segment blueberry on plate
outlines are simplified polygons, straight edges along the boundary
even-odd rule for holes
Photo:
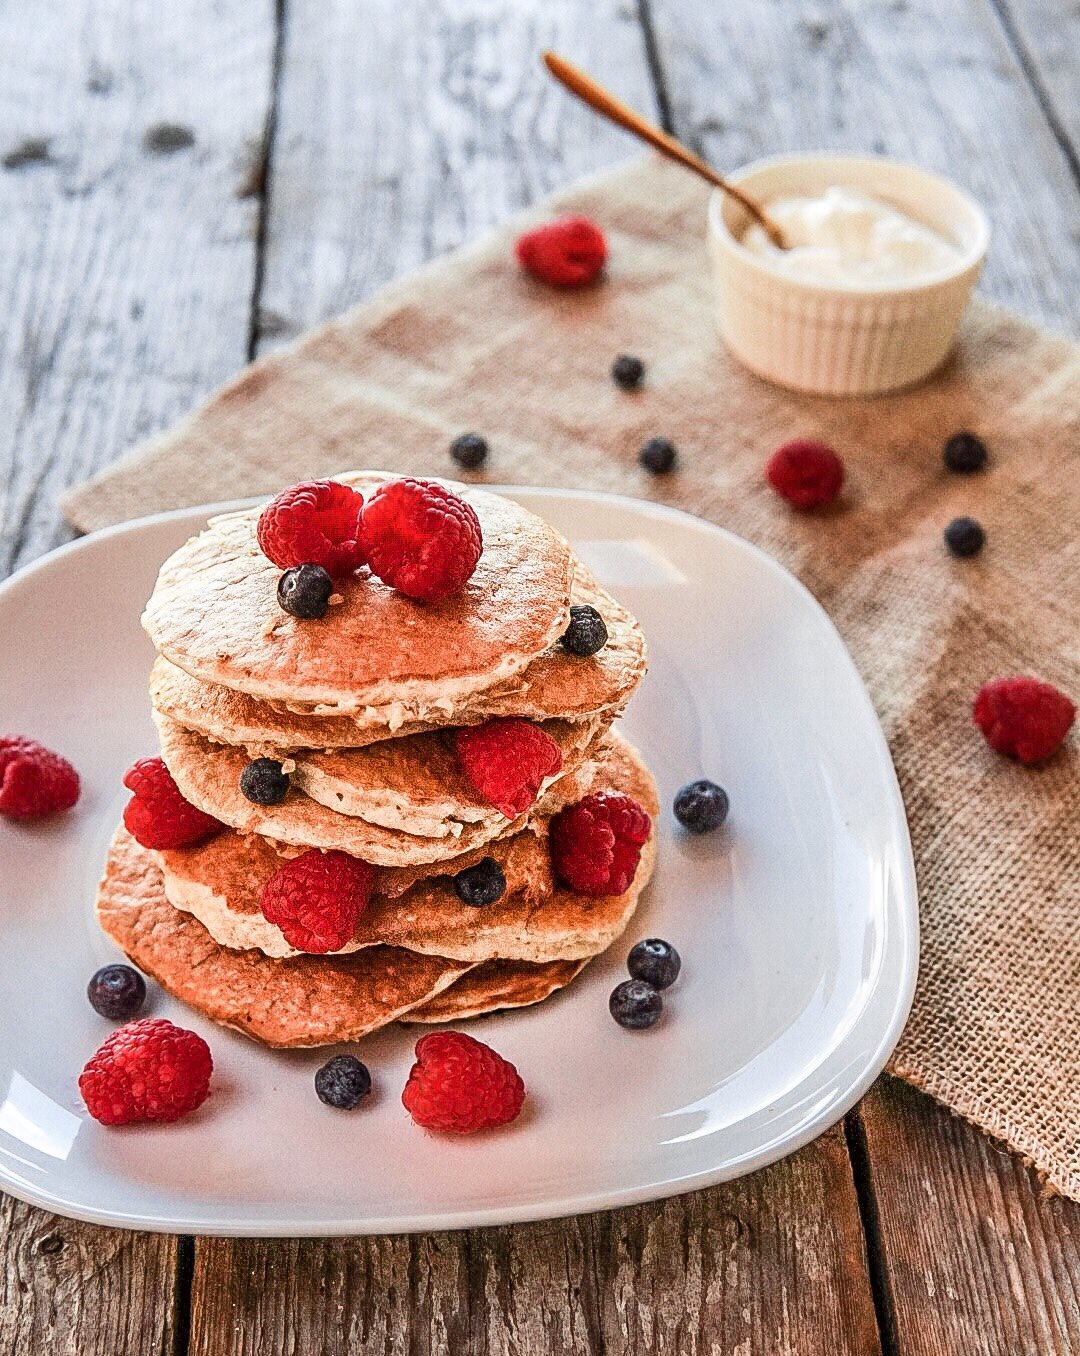
[[[639,452],[639,463],[652,474],[659,475],[669,473],[675,466],[677,455],[675,446],[669,439],[662,437],[654,437],[647,440],[642,446]]]
[[[461,435],[454,439],[450,446],[450,455],[457,464],[466,469],[478,469],[486,459],[489,449],[487,441],[478,434],[469,432]]]
[[[693,833],[701,834],[714,830],[724,823],[729,811],[729,798],[722,788],[708,779],[700,779],[682,787],[675,797],[673,808],[675,816],[681,825]]]
[[[681,959],[677,950],[667,941],[656,937],[639,941],[630,951],[627,962],[628,971],[633,979],[642,981],[657,990],[664,990],[674,983],[681,970]]]
[[[957,557],[965,558],[973,556],[981,550],[985,541],[985,533],[980,524],[971,517],[962,516],[954,519],[944,529],[944,540],[950,552]]]
[[[104,1017],[115,1020],[125,1020],[134,1016],[142,1009],[146,996],[146,985],[142,975],[128,965],[116,963],[108,965],[98,970],[91,978],[87,987],[87,997],[94,1010]]]
[[[635,1030],[646,1029],[654,1025],[662,1013],[663,1003],[660,993],[651,985],[640,979],[632,979],[621,982],[612,992],[609,999],[609,1009],[614,1020],[623,1028]]]
[[[282,762],[266,757],[261,757],[250,762],[242,771],[239,781],[240,791],[251,802],[262,805],[276,805],[284,800],[290,788],[290,776],[284,772]]]
[[[949,471],[961,474],[970,474],[983,470],[987,463],[988,453],[985,444],[975,434],[964,431],[951,436],[944,445],[943,454],[944,464]]]
[[[317,1070],[314,1081],[317,1095],[324,1104],[343,1110],[354,1110],[370,1092],[372,1084],[370,1072],[360,1060],[351,1055],[339,1055],[331,1059]]]
[[[616,385],[625,390],[635,390],[639,388],[643,379],[645,371],[645,365],[641,359],[635,356],[627,354],[619,354],[615,359],[611,368],[611,375]]]
[[[303,564],[287,569],[282,575],[277,586],[277,600],[283,611],[300,619],[322,619],[326,614],[334,586],[330,575],[321,565]]]

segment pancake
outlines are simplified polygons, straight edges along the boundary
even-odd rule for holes
[[[282,611],[275,598],[280,569],[260,553],[255,535],[260,508],[222,515],[164,562],[142,622],[160,654],[192,676],[267,700],[312,703],[324,713],[350,713],[401,702],[418,711],[432,703],[460,703],[469,695],[515,676],[560,636],[567,625],[574,558],[566,541],[540,518],[510,501],[473,487],[454,485],[480,518],[485,548],[473,576],[461,590],[439,603],[417,603],[362,570],[335,583],[342,601],[318,621],[295,619]],[[368,472],[336,476],[367,494],[395,476]]]
[[[246,746],[252,755],[280,757],[281,750],[354,748],[395,735],[404,736],[444,726],[475,724],[496,716],[517,716],[539,720],[555,717],[575,721],[621,710],[644,674],[646,659],[644,638],[635,620],[576,562],[571,603],[593,605],[603,615],[610,635],[606,646],[593,657],[573,657],[556,642],[515,677],[486,690],[466,696],[463,703],[447,700],[426,706],[423,720],[410,717],[403,702],[367,709],[352,715],[310,715],[280,702],[269,703],[218,684],[202,682],[159,656],[150,675],[150,690],[154,709],[213,741]]]
[[[232,951],[218,945],[196,919],[173,908],[164,897],[161,874],[149,854],[121,827],[113,839],[97,900],[97,915],[102,927],[140,970],[153,977],[170,993],[214,1021],[275,1047],[316,1046],[354,1040],[388,1023],[449,987],[469,967],[441,959],[392,948],[375,948],[350,956],[273,960],[256,951]]]
[[[570,983],[586,965],[588,961],[570,961],[535,964],[507,961],[491,961],[473,968],[440,994],[409,1011],[402,1020],[408,1023],[432,1023],[455,1022],[497,1011],[537,1004]]]
[[[430,875],[396,896],[388,896],[377,877],[373,898],[359,920],[354,937],[338,955],[382,944],[471,963],[502,958],[538,962],[587,959],[606,948],[625,928],[652,873],[655,860],[656,829],[646,843],[632,886],[623,895],[592,899],[555,886],[551,877],[546,838],[547,817],[540,817],[531,832],[516,834],[499,845],[507,866],[508,889],[496,903],[480,908],[464,905],[457,896],[450,876]],[[236,835],[222,835],[204,847],[156,855],[165,872],[164,894],[178,908],[192,912],[221,945],[257,949],[275,957],[297,956],[276,926],[264,919],[258,904],[263,884],[280,864],[280,858],[267,846],[260,860],[251,842]],[[655,785],[634,748],[612,733],[604,761],[598,766],[592,782],[578,791],[616,790],[633,796],[655,819],[658,812]],[[460,869],[458,859],[447,865],[448,870]]]
[[[561,806],[567,796],[574,798],[574,778],[588,775],[593,751],[585,751],[574,769],[559,777],[527,813],[510,821],[492,807],[483,817],[467,823],[462,817],[446,820],[442,835],[421,836],[335,811],[301,792],[291,791],[282,804],[267,806],[253,804],[239,790],[239,778],[248,761],[245,750],[212,743],[159,716],[158,721],[162,757],[184,797],[199,808],[242,832],[257,832],[297,846],[343,850],[378,866],[405,866],[447,860],[526,826],[532,816],[550,805]]]

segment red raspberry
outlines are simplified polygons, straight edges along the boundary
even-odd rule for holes
[[[71,763],[34,740],[20,736],[0,737],[0,815],[15,819],[33,818],[72,808],[77,801],[80,790],[80,778]]]
[[[402,1094],[402,1101],[415,1123],[430,1130],[464,1133],[495,1127],[513,1121],[520,1112],[525,1094],[524,1084],[515,1067],[486,1045],[465,1034],[451,1031],[441,1031],[422,1036],[415,1048],[416,1059]]]
[[[545,779],[558,773],[562,767],[562,756],[559,747],[549,734],[537,725],[520,718],[491,719],[483,725],[458,729],[455,736],[456,751],[466,778],[480,796],[509,819],[515,819],[534,803]]]
[[[651,831],[651,817],[636,801],[620,792],[592,793],[552,818],[549,841],[553,868],[558,878],[577,893],[592,896],[620,895],[628,889],[635,875],[642,848]]]
[[[836,453],[825,444],[808,440],[793,440],[779,447],[766,464],[765,478],[775,491],[796,508],[807,509],[823,505],[833,500],[839,493],[844,480],[844,466]]]
[[[518,238],[515,249],[518,260],[526,270],[541,280],[557,286],[574,287],[586,285],[594,281],[604,266],[607,254],[606,240],[600,228],[585,216],[566,216],[526,232]]]
[[[127,1023],[114,1032],[90,1059],[79,1078],[79,1088],[90,1115],[105,1125],[118,1125],[136,1121],[174,1122],[198,1108],[207,1097],[214,1062],[207,1044],[197,1033],[177,1027],[166,1019],[143,1019]]]
[[[1066,694],[1049,684],[1028,676],[996,679],[984,685],[977,694],[973,708],[974,719],[992,748],[1026,763],[1034,763],[1049,757],[1060,747],[1073,723],[1077,707]]]
[[[220,821],[196,808],[183,797],[162,759],[157,757],[139,759],[124,775],[123,784],[134,793],[124,810],[123,821],[129,832],[144,848],[165,850],[178,848],[204,841],[222,830],[224,826]]]
[[[258,521],[257,534],[259,547],[272,562],[283,569],[304,564],[321,565],[332,577],[346,575],[365,563],[364,553],[359,543],[359,523],[364,500],[359,492],[338,482],[321,480],[300,483],[280,493],[263,511]]]
[[[265,918],[280,929],[289,945],[299,951],[320,954],[339,951],[354,937],[358,919],[368,905],[375,872],[371,865],[340,851],[323,852],[313,849],[283,864],[263,886],[260,897],[260,908]]]
[[[381,486],[366,503],[361,518],[362,541],[372,572],[392,587],[411,598],[426,601],[439,601],[460,589],[472,576],[483,549],[480,523],[473,508],[452,491],[433,481],[405,477]]]

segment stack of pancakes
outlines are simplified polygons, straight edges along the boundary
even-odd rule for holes
[[[143,620],[158,651],[149,686],[163,759],[184,797],[228,828],[197,846],[151,852],[121,828],[113,841],[97,904],[101,924],[141,969],[207,1016],[274,1046],[312,1046],[356,1038],[395,1019],[434,1023],[537,1002],[562,987],[623,931],[653,868],[654,836],[649,838],[629,891],[610,899],[576,895],[554,879],[546,841],[552,816],[594,791],[625,791],[656,817],[656,789],[637,752],[611,728],[645,671],[645,646],[638,624],[596,582],[552,527],[512,502],[478,489],[455,486],[479,516],[485,550],[465,588],[440,603],[415,603],[362,570],[340,582],[325,619],[301,620],[282,612],[275,595],[280,571],[258,550],[258,509],[220,516],[165,562]],[[344,851],[377,867],[371,899],[346,947],[332,954],[299,954],[259,909],[262,886],[288,859],[312,849]],[[511,820],[477,794],[455,754],[454,728],[517,716],[540,724],[560,748],[562,765],[526,812]],[[575,657],[559,643],[575,603],[595,606],[605,620],[609,640],[595,656]],[[253,804],[240,790],[241,773],[258,756],[276,759],[290,776],[290,790],[278,805]],[[495,903],[475,908],[458,898],[455,875],[491,857],[505,874],[506,890]],[[389,476],[367,473],[335,477],[368,494]]]

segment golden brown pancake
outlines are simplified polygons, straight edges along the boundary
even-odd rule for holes
[[[139,969],[153,977],[168,991],[212,1020],[275,1047],[316,1046],[356,1039],[396,1019],[449,986],[468,966],[393,948],[373,948],[348,956],[274,960],[256,951],[232,951],[218,945],[195,918],[176,909],[164,897],[160,872],[148,853],[121,827],[112,841],[96,904],[99,922]]]
[[[570,983],[584,968],[588,961],[564,961],[539,964],[499,960],[484,963],[469,971],[440,994],[411,1010],[401,1021],[409,1023],[431,1023],[454,1022],[505,1009],[535,1005]]]
[[[267,700],[318,704],[329,712],[350,713],[402,703],[419,718],[430,703],[463,702],[467,695],[514,677],[561,635],[567,625],[573,566],[570,547],[554,529],[517,504],[473,487],[453,486],[478,512],[485,545],[474,575],[460,591],[437,604],[413,601],[363,571],[335,583],[342,600],[320,620],[300,620],[283,613],[275,597],[281,570],[262,554],[255,539],[260,507],[220,516],[165,561],[142,621],[160,654],[192,676]],[[367,471],[337,476],[367,494],[395,476]]]
[[[557,642],[507,682],[466,697],[464,703],[448,700],[429,709],[423,721],[407,719],[405,709],[378,708],[351,716],[302,714],[217,684],[202,682],[159,656],[151,673],[150,690],[155,709],[180,724],[217,742],[245,745],[253,756],[281,757],[281,750],[354,748],[395,735],[400,737],[443,726],[475,724],[496,716],[517,716],[540,721],[554,716],[576,721],[622,709],[646,669],[645,643],[637,622],[576,562],[571,602],[595,606],[606,620],[609,642],[596,655],[584,658],[571,655]]]

